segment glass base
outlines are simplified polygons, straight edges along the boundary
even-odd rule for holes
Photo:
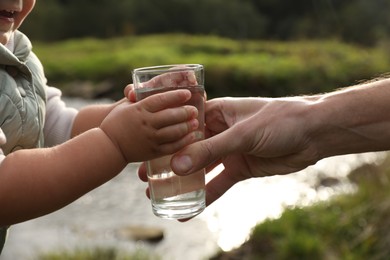
[[[190,207],[175,207],[164,205],[153,205],[152,207],[153,213],[157,216],[161,218],[168,219],[184,219],[191,218],[201,213],[205,208],[205,204],[204,203],[200,205],[197,205],[197,207],[192,206]]]
[[[161,218],[170,219],[184,219],[193,217],[201,213],[206,207],[205,202],[205,194],[203,189],[199,195],[199,191],[193,193],[197,194],[196,199],[192,198],[192,199],[185,198],[182,197],[183,195],[176,196],[171,198],[167,198],[155,201],[152,203],[152,207],[153,213],[157,216]],[[192,193],[187,194],[187,196],[190,194],[195,195]]]

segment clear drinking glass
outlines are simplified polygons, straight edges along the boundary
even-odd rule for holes
[[[150,195],[153,213],[157,216],[162,218],[181,219],[193,217],[203,211],[205,207],[205,168],[197,172],[188,176],[177,176],[170,168],[171,154],[157,159],[151,160],[146,162]],[[137,101],[141,100],[153,94],[179,89],[187,89],[191,91],[192,97],[186,104],[194,106],[198,109],[198,115],[199,127],[196,131],[204,138],[204,107],[205,101],[204,78],[204,69],[202,65],[198,64],[180,64],[178,65],[167,65],[139,68],[132,71],[133,81]]]

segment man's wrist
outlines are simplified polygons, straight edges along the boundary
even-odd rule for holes
[[[390,116],[388,112],[390,108],[390,84],[389,80],[380,80],[380,81],[359,85],[323,95],[314,102],[309,113],[311,114],[309,122],[313,122],[312,139],[317,147],[319,154],[321,158],[344,154],[386,150],[390,148]]]

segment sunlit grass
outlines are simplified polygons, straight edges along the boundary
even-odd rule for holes
[[[141,250],[139,250],[131,254],[122,252],[114,248],[95,248],[93,249],[77,249],[73,251],[59,251],[46,253],[39,256],[36,260],[160,260],[160,257],[148,252]]]

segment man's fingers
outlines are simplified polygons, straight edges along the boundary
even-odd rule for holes
[[[146,196],[150,199],[150,190],[148,186],[145,191]]]
[[[148,181],[147,172],[146,164],[145,162],[141,164],[138,170],[138,174],[139,178],[143,181],[146,182]]]
[[[171,166],[174,172],[179,175],[187,175],[208,166],[215,161],[220,159],[227,155],[231,152],[237,150],[235,146],[239,144],[239,142],[235,142],[233,138],[238,138],[234,136],[234,131],[226,131],[209,138],[192,144],[186,147],[181,151],[179,153],[175,154],[171,162]],[[226,142],[228,139],[232,144],[226,147]]]
[[[154,88],[152,87],[159,86],[173,87],[186,86],[192,86],[197,85],[197,82],[196,77],[193,71],[188,71],[186,67],[185,66],[181,67],[180,66],[172,68],[172,72],[169,72],[159,75],[148,81],[143,83],[143,87]],[[174,71],[177,70],[179,71]]]
[[[232,174],[235,174],[233,173],[229,173],[227,169],[224,169],[221,173],[216,176],[206,184],[206,205],[208,206],[218,199],[235,184],[237,183],[237,179],[231,178]]]
[[[201,133],[197,132],[198,131],[194,131],[178,139],[180,140],[165,143],[160,145],[160,146],[159,150],[164,154],[171,154],[176,152],[182,149],[186,146],[199,140]],[[166,141],[169,139],[165,139]],[[178,137],[174,138],[177,139],[177,138]]]

